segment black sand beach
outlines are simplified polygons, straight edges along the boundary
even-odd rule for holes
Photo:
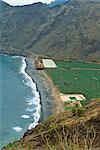
[[[48,83],[47,80],[42,71],[39,71],[35,69],[34,60],[35,59],[27,58],[26,59],[27,64],[27,68],[26,70],[28,74],[32,77],[33,81],[37,84],[37,88],[40,93],[42,109],[41,112],[41,119],[39,120],[42,120],[48,116],[54,113],[56,109],[56,104],[54,98],[52,94],[52,89],[50,87],[49,81]]]

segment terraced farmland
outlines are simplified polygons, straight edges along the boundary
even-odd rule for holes
[[[56,61],[58,68],[54,69],[47,69],[46,71],[49,76],[50,76],[54,83],[59,89],[61,92],[66,93],[81,93],[86,96],[87,99],[97,98],[100,97],[100,64],[92,63],[81,62],[71,61]]]

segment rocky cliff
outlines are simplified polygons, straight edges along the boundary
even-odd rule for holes
[[[56,6],[52,7],[48,7],[48,5],[40,3],[38,3],[31,5],[19,7],[13,7],[3,2],[1,2],[1,16],[0,14],[1,22],[0,28],[1,34],[1,52],[12,53],[26,54],[31,51],[33,52],[42,54],[55,57],[56,58],[64,59],[65,58],[82,59],[86,59],[95,60],[100,59],[100,2],[98,1],[91,1],[83,0],[85,1],[77,0],[69,0],[63,4]]]

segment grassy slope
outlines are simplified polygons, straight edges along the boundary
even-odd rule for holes
[[[100,134],[100,128],[99,130],[100,122],[100,99],[94,99],[96,100],[90,102],[87,106],[85,106],[80,117],[79,118],[78,114],[73,116],[73,113],[67,111],[62,113],[58,113],[48,118],[42,122],[35,128],[30,131],[27,131],[24,135],[24,136],[20,141],[10,144],[3,149],[4,150],[56,150],[96,150],[92,147],[100,147],[100,138],[99,140]]]
[[[56,61],[56,63],[58,66],[58,68],[56,69],[48,69],[46,70],[48,74],[53,80],[54,84],[58,87],[61,92],[66,93],[81,93],[86,96],[87,99],[90,99],[100,97],[100,64],[90,63],[79,62],[71,61],[73,62],[67,61]],[[74,69],[71,69],[72,68]],[[97,69],[99,70],[96,70]]]

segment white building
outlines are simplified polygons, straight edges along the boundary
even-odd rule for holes
[[[57,66],[53,60],[51,59],[42,59],[43,64],[44,68],[57,68]]]
[[[85,100],[87,99],[83,96],[85,95],[79,94],[66,94],[60,93],[60,97],[63,103],[64,102],[68,102],[81,101]]]

